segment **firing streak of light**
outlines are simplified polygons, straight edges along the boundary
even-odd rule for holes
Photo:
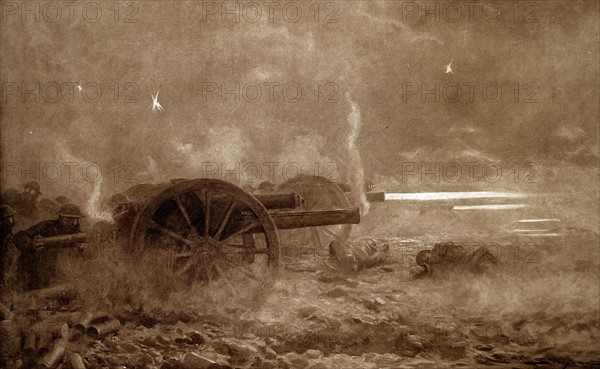
[[[550,230],[534,229],[516,229],[511,231],[514,233],[535,233],[546,232],[550,232]]]
[[[457,206],[453,206],[452,210],[508,210],[519,209],[529,206],[525,204],[488,204],[486,205],[473,205]]]
[[[522,219],[517,221],[517,222],[522,223],[542,222],[560,222],[560,219]]]
[[[541,233],[539,234],[524,234],[521,236],[530,237],[557,237],[561,235],[558,233]]]
[[[385,200],[414,201],[428,201],[451,200],[472,199],[495,198],[523,198],[528,196],[520,193],[503,192],[482,191],[478,192],[434,192],[412,193],[385,193]]]

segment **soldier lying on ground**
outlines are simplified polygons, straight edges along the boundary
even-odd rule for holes
[[[15,291],[15,286],[16,270],[18,255],[18,251],[13,242],[13,235],[12,230],[14,226],[14,216],[16,213],[9,205],[0,205],[0,240],[1,244],[0,257],[0,302],[10,304],[10,293]]]
[[[498,258],[489,251],[486,246],[481,246],[469,252],[465,250],[463,246],[457,245],[451,242],[436,243],[432,250],[424,250],[419,252],[416,257],[417,266],[411,268],[410,272],[413,277],[419,277],[427,275],[438,277],[448,272],[462,272],[481,273],[491,264],[497,264]]]
[[[351,270],[356,272],[363,269],[372,267],[383,264],[387,258],[389,249],[389,245],[385,244],[380,248],[378,248],[374,241],[363,241],[346,244],[342,244],[337,241],[332,241],[329,245],[329,253],[330,257],[335,259],[345,270]]]
[[[50,280],[55,276],[59,256],[56,250],[37,246],[35,242],[36,238],[40,238],[81,233],[79,220],[84,217],[78,206],[71,204],[66,204],[59,209],[57,219],[44,221],[37,224],[17,233],[14,237],[14,243],[21,252],[18,264],[18,271],[19,277],[23,279],[24,288],[29,289],[41,288],[46,287],[50,284]],[[59,245],[62,246],[72,246],[71,244]]]

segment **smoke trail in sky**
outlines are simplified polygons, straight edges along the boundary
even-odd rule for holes
[[[358,202],[361,210],[361,216],[367,214],[369,210],[369,204],[364,193],[364,185],[365,181],[364,176],[364,171],[359,150],[356,145],[362,123],[360,110],[357,104],[351,100],[350,93],[346,93],[346,98],[351,108],[351,112],[347,117],[347,121],[351,127],[347,137],[347,145],[349,157],[349,179],[352,185],[354,192],[358,198]]]

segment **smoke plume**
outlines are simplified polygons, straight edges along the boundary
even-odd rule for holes
[[[349,161],[349,179],[353,188],[353,192],[357,198],[360,207],[361,215],[366,215],[369,210],[369,204],[364,193],[365,184],[364,171],[359,150],[356,144],[362,124],[360,110],[357,104],[351,100],[350,93],[346,93],[346,98],[351,108],[351,112],[347,115],[347,121],[350,126],[350,130],[346,139]]]

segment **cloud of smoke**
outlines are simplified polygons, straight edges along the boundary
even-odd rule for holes
[[[351,108],[351,112],[348,114],[347,119],[350,129],[346,140],[349,158],[349,179],[352,185],[355,194],[358,198],[361,212],[363,216],[367,214],[369,210],[369,204],[364,193],[365,181],[363,168],[359,150],[356,144],[360,131],[362,123],[360,110],[358,106],[351,98],[350,93],[346,93],[346,98]]]
[[[101,204],[101,199],[102,177],[93,184],[93,190],[85,204],[85,211],[91,218],[93,222],[102,221],[106,221],[113,222],[112,216],[110,212],[102,209]]]
[[[92,221],[95,222],[103,220],[112,222],[112,218],[111,213],[101,208],[101,197],[103,178],[103,173],[100,171],[97,176],[95,176],[93,181],[89,182],[83,181],[82,184],[69,189],[72,191],[68,196],[79,200],[83,200],[84,204],[84,212],[89,215]],[[87,164],[96,164],[94,163],[90,163],[73,154],[68,144],[67,144],[64,139],[59,141],[57,148],[57,154],[59,159],[64,162],[79,163],[82,167],[87,167]]]

